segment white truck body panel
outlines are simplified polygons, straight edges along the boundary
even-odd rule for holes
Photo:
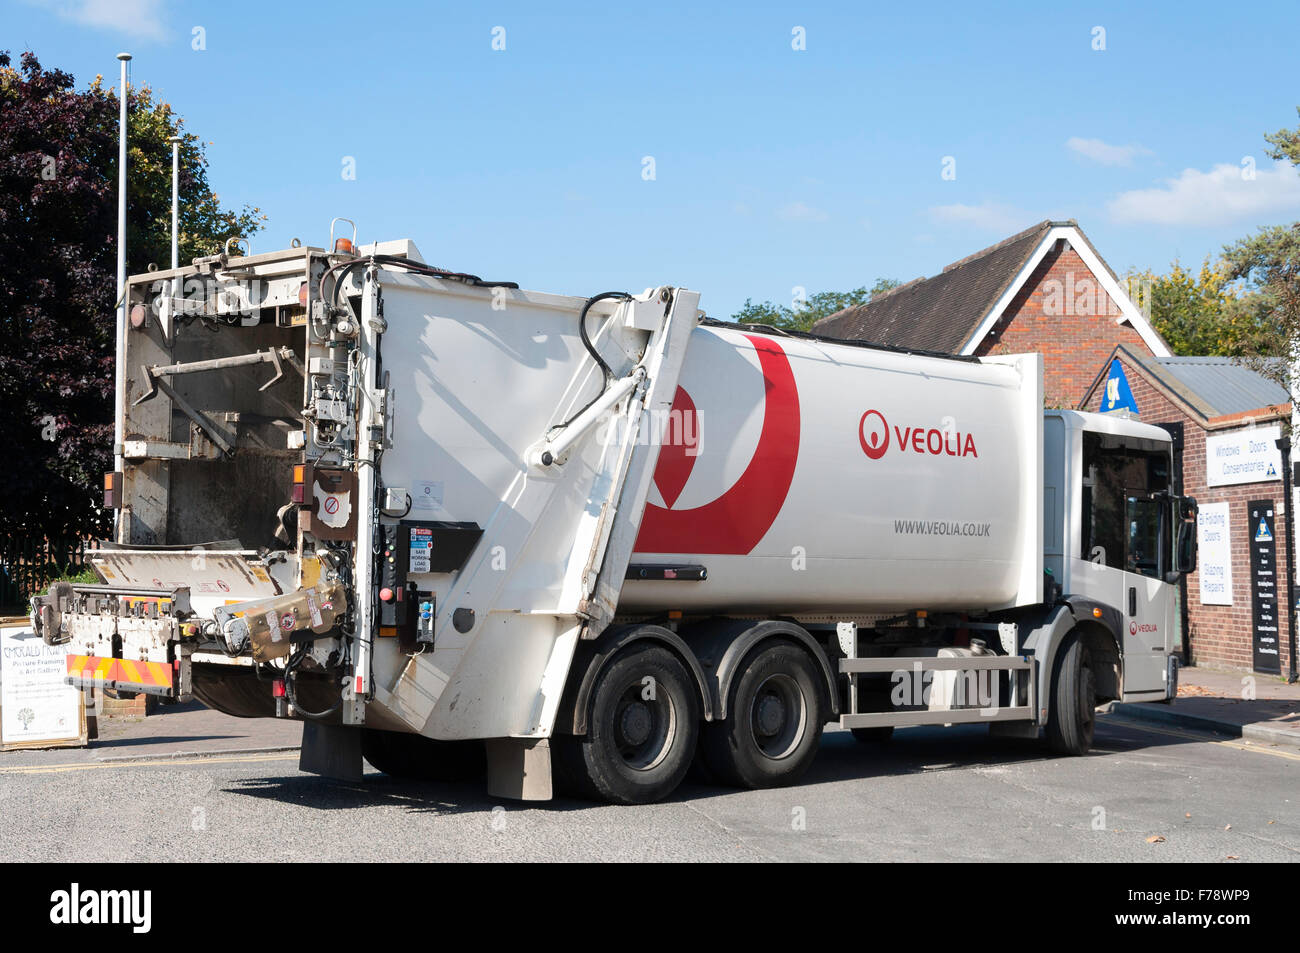
[[[676,404],[686,439],[663,447],[634,556],[635,564],[700,563],[708,568],[706,582],[628,581],[620,601],[626,609],[695,609],[816,613],[846,618],[913,608],[991,610],[1041,602],[1041,373],[1037,354],[994,363],[945,359],[711,326],[698,328],[692,335]]]
[[[446,739],[485,737],[547,737],[584,617],[601,614],[589,606],[612,527],[632,521],[639,502],[621,490],[634,456],[657,452],[658,438],[636,441],[642,407],[669,402],[686,337],[696,321],[698,294],[678,290],[667,313],[659,302],[657,327],[649,332],[622,324],[625,307],[609,301],[588,316],[594,342],[620,378],[646,356],[648,392],[620,402],[613,418],[632,419],[628,427],[592,427],[558,466],[544,467],[531,462],[531,452],[556,422],[566,420],[600,391],[601,374],[579,341],[576,316],[584,300],[522,291],[496,292],[420,276],[384,273],[382,279],[387,336],[382,365],[396,401],[391,450],[385,452],[380,472],[386,486],[407,488],[412,496],[411,518],[478,522],[485,533],[458,574],[411,573],[409,578],[435,595],[437,608],[434,651],[410,657],[397,652],[391,639],[375,642],[373,709],[431,737]],[[474,609],[476,624],[465,633],[452,624],[457,609]],[[619,579],[628,555],[624,546],[622,566],[610,564]]]

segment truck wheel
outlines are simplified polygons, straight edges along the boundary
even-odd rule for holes
[[[818,683],[822,675],[806,651],[788,643],[773,643],[759,647],[745,660],[732,686],[728,719],[704,725],[703,750],[708,768],[724,782],[751,788],[773,787],[793,783],[807,770],[816,756],[823,726],[823,718]]]
[[[413,734],[366,728],[362,728],[362,753],[364,758],[379,771],[395,778],[424,781],[457,781],[470,780],[483,776],[486,770],[486,755],[483,743],[476,741],[440,741]]]
[[[1095,678],[1088,649],[1076,634],[1071,634],[1063,646],[1056,661],[1053,691],[1046,733],[1050,746],[1062,754],[1083,755],[1091,748],[1094,739],[1096,701]]]
[[[554,738],[566,781],[582,795],[614,803],[641,804],[659,801],[675,790],[689,770],[698,743],[701,703],[694,679],[678,657],[664,646],[642,641],[625,648],[602,668],[594,685],[587,735],[580,737],[559,735]]]
[[[855,740],[861,743],[887,743],[893,738],[894,726],[886,725],[887,726],[866,727],[850,729]]]

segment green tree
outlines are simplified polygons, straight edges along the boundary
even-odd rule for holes
[[[816,321],[849,307],[866,303],[874,296],[896,287],[901,283],[897,280],[881,278],[869,288],[864,286],[845,292],[822,291],[810,296],[797,307],[791,308],[768,301],[757,304],[747,298],[743,307],[732,316],[732,320],[741,323],[761,324],[785,330],[808,331]]]
[[[111,466],[115,310],[118,96],[98,79],[79,92],[68,72],[43,69],[34,53],[24,53],[17,69],[6,51],[0,54],[0,291],[0,441],[13,464],[0,503],[0,534],[19,537],[104,532],[107,524],[96,499],[101,474]],[[128,100],[128,273],[170,264],[171,135],[180,135],[181,260],[216,251],[228,236],[252,234],[264,218],[257,209],[225,210],[209,185],[203,144],[147,87],[133,90]]]
[[[1254,365],[1261,371],[1294,391],[1294,376],[1300,363],[1300,222],[1262,228],[1253,234],[1225,247],[1224,258],[1229,276],[1248,283],[1259,297],[1261,313],[1272,334],[1269,346],[1254,354]],[[1267,151],[1271,158],[1300,166],[1300,128],[1292,130],[1284,129],[1264,137],[1273,147]]]
[[[1197,273],[1175,260],[1167,274],[1148,272],[1129,274],[1129,288],[1140,303],[1149,307],[1153,324],[1175,353],[1181,355],[1211,355],[1246,357],[1271,351],[1277,346],[1276,329],[1271,325],[1263,296],[1232,276],[1226,261],[1213,262],[1208,255]]]

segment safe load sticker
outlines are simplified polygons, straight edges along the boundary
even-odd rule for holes
[[[409,531],[409,552],[408,571],[412,573],[426,573],[431,572],[431,561],[433,546],[433,530],[428,528],[411,527]]]

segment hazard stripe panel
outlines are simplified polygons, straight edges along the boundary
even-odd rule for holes
[[[173,694],[173,667],[167,663],[88,656],[68,655],[66,661],[68,683],[85,687],[97,684],[107,687],[167,695]]]

